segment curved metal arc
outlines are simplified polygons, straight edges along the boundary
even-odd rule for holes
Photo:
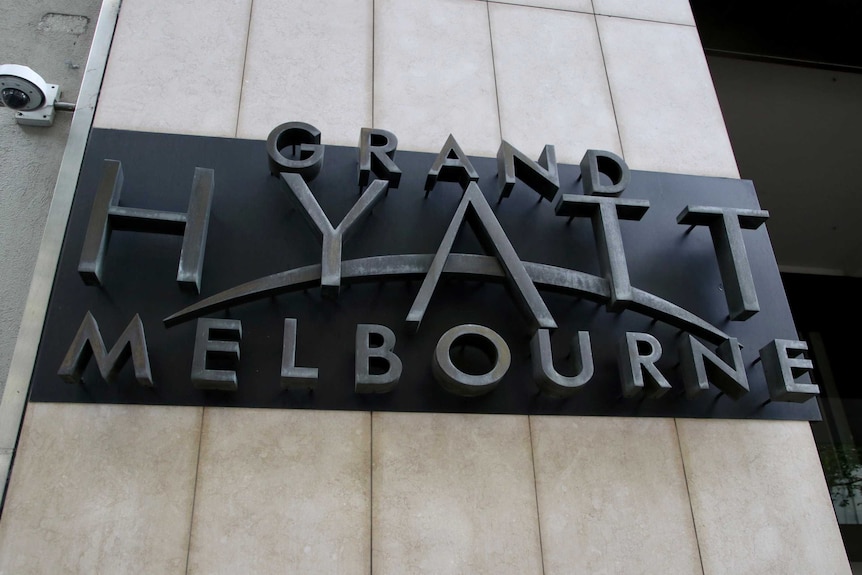
[[[316,264],[274,274],[245,283],[214,295],[185,308],[163,320],[166,327],[171,327],[216,311],[268,297],[319,286],[322,265]],[[350,283],[375,282],[390,279],[422,279],[433,261],[433,254],[408,254],[370,257],[344,261],[342,265],[342,279]],[[538,288],[573,295],[600,303],[608,302],[611,287],[605,279],[578,271],[545,264],[524,262],[527,273]],[[633,287],[631,302],[628,308],[693,334],[715,344],[720,344],[731,337],[704,320],[680,307],[645,291]],[[507,276],[495,257],[470,254],[449,254],[443,273],[503,282]]]

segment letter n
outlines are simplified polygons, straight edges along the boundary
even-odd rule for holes
[[[57,373],[68,383],[82,383],[82,374],[90,360],[94,356],[101,376],[108,381],[113,381],[119,371],[131,356],[136,378],[142,386],[153,387],[153,383],[143,325],[139,315],[135,315],[110,351],[106,353],[106,348],[97,323],[92,314],[88,311]]]
[[[713,353],[703,344],[689,334],[680,343],[679,353],[683,379],[687,397],[692,398],[707,390],[710,382],[721,391],[734,399],[738,399],[750,391],[740,345],[736,338],[730,338],[717,347],[717,353]]]

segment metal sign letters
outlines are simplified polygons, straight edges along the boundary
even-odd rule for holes
[[[546,145],[536,161],[504,140],[495,159],[468,157],[451,134],[437,155],[398,151],[398,137],[386,130],[361,128],[358,149],[324,145],[315,126],[293,121],[274,128],[266,143],[98,130],[91,137],[34,376],[33,400],[315,408],[819,419],[806,343],[797,341],[764,226],[769,214],[758,207],[751,182],[631,171],[622,158],[608,151],[588,150],[578,166],[557,164],[554,145]],[[171,288],[163,269],[173,260],[177,285]],[[102,332],[116,336],[109,352]]]

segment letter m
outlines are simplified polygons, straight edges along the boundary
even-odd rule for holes
[[[153,387],[153,383],[143,326],[140,316],[136,314],[120,336],[110,352],[106,352],[106,348],[97,323],[92,314],[88,311],[57,373],[68,383],[81,383],[83,373],[90,360],[94,355],[101,376],[108,381],[113,381],[119,371],[131,356],[136,378],[142,386]]]

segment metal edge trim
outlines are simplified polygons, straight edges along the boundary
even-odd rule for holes
[[[0,480],[2,484],[2,498],[0,502],[0,514],[5,499],[16,448],[29,393],[30,383],[67,224],[88,139],[91,128],[122,0],[103,0],[92,42],[66,144],[62,158],[16,342],[0,407],[0,454]]]

